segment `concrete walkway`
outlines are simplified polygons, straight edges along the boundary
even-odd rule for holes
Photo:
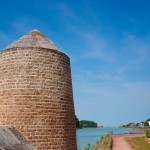
[[[144,136],[144,134],[114,134],[113,136],[112,134],[113,144],[112,150],[133,150],[130,145],[129,145],[125,139],[125,138],[130,137],[135,137]]]

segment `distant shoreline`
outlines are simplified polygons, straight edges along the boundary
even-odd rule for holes
[[[118,127],[121,128],[134,129],[145,131],[146,130],[150,130],[150,128],[145,128],[133,127]]]

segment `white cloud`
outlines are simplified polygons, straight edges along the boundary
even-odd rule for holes
[[[76,18],[77,17],[75,13],[71,7],[72,6],[70,6],[66,3],[58,3],[57,2],[56,7],[61,13],[60,14],[64,16],[65,18],[65,16],[68,17]]]
[[[125,36],[124,39],[121,40],[121,46],[122,44],[120,56],[123,56],[120,61],[121,62],[118,68],[117,69],[118,74],[122,74],[129,70],[138,70],[143,69],[138,65],[144,65],[144,63],[148,63],[150,60],[150,42],[149,42],[145,39],[140,38],[136,36],[128,34],[128,35]],[[119,59],[119,54],[118,57]],[[122,60],[124,59],[125,61]]]
[[[102,82],[109,81],[111,82],[112,81],[121,81],[122,79],[122,77],[117,74],[109,72],[105,72],[99,71],[96,73],[94,73],[88,70],[84,70],[84,76],[86,76],[88,78],[93,79],[99,81],[104,81]]]
[[[139,57],[138,58],[139,60],[139,58],[143,60],[144,59],[149,59],[150,53],[150,44],[149,40],[142,38],[136,36],[131,34],[126,34],[128,35],[125,35],[124,39],[121,41],[123,46],[122,48],[125,50],[127,51],[125,52],[131,53],[129,52],[134,52],[135,56]]]
[[[99,59],[107,62],[111,62],[115,61],[116,57],[116,56],[115,52],[113,48],[110,48],[109,41],[95,33],[93,29],[93,32],[80,32],[78,33],[80,37],[81,37],[83,42],[82,44],[85,45],[86,49],[83,51],[87,52],[84,54],[84,57],[91,59]]]

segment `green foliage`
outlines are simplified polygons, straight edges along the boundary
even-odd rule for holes
[[[150,127],[148,122],[150,121],[150,118],[148,119],[147,120],[143,122],[143,121],[139,123],[129,123],[125,125],[120,126],[122,127],[129,128],[142,128],[147,127],[145,128]]]
[[[76,124],[76,128],[79,128],[79,120],[75,114]]]
[[[146,120],[146,122],[150,121],[150,118]]]
[[[84,148],[84,150],[90,150],[90,144],[87,144]]]
[[[97,127],[97,123],[93,121],[83,120],[82,120],[78,123],[80,123],[80,127],[82,128],[93,127]]]
[[[132,127],[136,127],[137,124],[133,123],[129,123],[126,125],[121,126],[123,127],[130,128],[130,127],[134,128]]]
[[[146,130],[145,133],[146,131],[146,137],[149,138],[150,138],[150,130]]]
[[[97,127],[97,123],[93,121],[85,120],[81,120],[80,122],[78,118],[75,114],[76,126],[76,128],[82,128],[93,127]]]
[[[148,127],[149,125],[149,123],[148,122],[144,122],[144,127]]]
[[[107,150],[111,147],[112,141],[111,134],[113,133],[109,132],[111,133],[108,133],[101,137],[95,144],[92,149],[93,150],[97,150],[102,149],[103,150]]]
[[[103,150],[107,150],[110,144],[111,140],[111,134],[107,134],[103,136],[102,143],[102,148]]]

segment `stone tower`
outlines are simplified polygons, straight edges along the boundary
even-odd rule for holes
[[[47,37],[37,30],[35,30],[25,35],[10,45],[0,53],[0,125],[14,126],[18,128],[29,141],[40,150],[77,150],[76,145],[76,134],[75,119],[73,98],[72,89],[72,84],[70,66],[70,60],[68,56],[61,52],[59,48],[51,41]]]

